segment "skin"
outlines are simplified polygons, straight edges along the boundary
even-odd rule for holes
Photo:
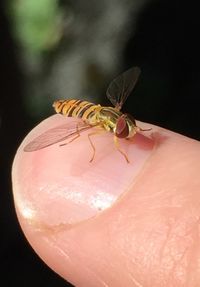
[[[92,152],[86,135],[92,131],[86,131],[75,141],[65,146],[61,147],[57,144],[36,152],[25,153],[22,148],[37,136],[52,127],[73,120],[56,115],[41,124],[27,137],[19,148],[14,161],[12,173],[14,198],[18,219],[27,238],[40,257],[54,270],[64,278],[76,286],[108,287],[162,287],[199,287],[200,277],[200,233],[199,229],[200,207],[200,144],[196,141],[164,129],[144,123],[136,123],[142,128],[152,128],[152,130],[136,136],[130,140],[120,140],[120,146],[126,153],[130,161],[129,165],[113,145],[113,135],[108,133],[92,136],[96,151],[93,162],[89,163]]]

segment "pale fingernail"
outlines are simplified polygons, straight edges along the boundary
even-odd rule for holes
[[[88,132],[82,133],[80,137],[69,144],[62,147],[56,144],[38,151],[28,153],[23,151],[24,144],[26,144],[36,136],[48,128],[47,126],[51,127],[65,123],[71,120],[56,116],[48,119],[39,125],[28,137],[19,149],[13,165],[13,187],[15,203],[18,211],[23,218],[35,222],[39,222],[51,226],[63,224],[71,225],[94,216],[113,205],[120,196],[131,187],[135,178],[144,167],[146,162],[151,154],[154,146],[153,140],[143,135],[137,135],[131,140],[120,140],[120,147],[126,154],[130,162],[128,164],[121,153],[117,151],[113,143],[113,135],[107,132],[103,134],[93,136],[92,138],[95,148],[95,156],[92,163],[89,162],[92,154],[92,150],[87,136]],[[149,125],[143,126],[149,129]]]

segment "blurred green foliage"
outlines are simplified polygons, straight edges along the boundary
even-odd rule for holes
[[[50,50],[55,47],[59,40],[61,36],[62,32],[62,24],[63,14],[61,9],[58,5],[58,1],[56,0],[15,0],[7,2],[9,17],[11,22],[14,35],[23,47],[29,52],[34,53],[38,53]]]

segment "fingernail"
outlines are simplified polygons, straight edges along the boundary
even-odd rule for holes
[[[151,131],[141,134],[137,134],[132,140],[120,140],[120,147],[126,154],[131,163],[127,163],[124,157],[116,149],[113,142],[113,135],[107,132],[103,134],[93,136],[92,138],[95,149],[95,159],[90,163],[92,151],[87,135],[90,131],[83,132],[80,137],[69,144],[62,147],[56,144],[38,151],[32,152],[24,152],[23,147],[37,135],[45,131],[49,127],[57,126],[72,120],[57,116],[54,116],[37,126],[25,140],[20,147],[16,155],[13,166],[13,188],[16,207],[21,216],[32,222],[39,222],[51,226],[63,224],[71,225],[90,218],[111,207],[119,198],[123,193],[127,192],[134,183],[136,176],[141,172],[153,151],[154,143],[152,139],[146,136],[151,135]],[[149,128],[148,124],[141,127]]]

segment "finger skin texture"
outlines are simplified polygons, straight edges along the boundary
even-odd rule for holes
[[[33,248],[46,263],[61,276],[76,286],[108,287],[158,287],[199,287],[200,277],[200,233],[199,229],[200,207],[200,146],[199,142],[155,126],[143,123],[137,123],[143,129],[152,127],[151,131],[136,136],[129,141],[120,139],[120,146],[126,153],[130,161],[129,165],[123,157],[115,148],[113,144],[113,135],[109,133],[92,136],[96,151],[93,163],[89,162],[92,152],[86,135],[92,131],[86,131],[77,139],[68,145],[61,147],[57,144],[38,151],[27,153],[23,151],[24,146],[34,138],[48,129],[72,119],[56,115],[46,120],[33,130],[26,138],[18,150],[14,161],[12,174],[13,178],[13,188],[16,210],[22,229]]]

